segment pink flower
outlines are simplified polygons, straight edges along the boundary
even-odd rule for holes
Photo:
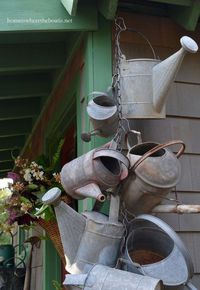
[[[20,181],[20,177],[17,173],[13,172],[8,172],[7,175],[7,177],[12,179],[14,183],[15,182]]]

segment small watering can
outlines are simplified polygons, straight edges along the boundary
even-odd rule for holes
[[[123,154],[116,150],[108,148],[101,148],[99,149],[95,149],[79,157],[64,165],[61,171],[61,182],[63,187],[67,193],[76,199],[82,199],[88,197],[93,197],[102,202],[105,201],[105,196],[101,191],[117,186],[120,181],[127,177],[129,165],[129,161]]]
[[[180,67],[182,60],[187,52],[194,53],[198,52],[198,46],[194,40],[187,36],[183,36],[180,40],[182,47],[180,50],[163,61],[156,59],[132,59],[126,60],[125,56],[121,54],[120,67],[120,83],[122,103],[122,111],[123,117],[129,119],[160,118],[165,118],[165,106],[167,95],[171,85],[173,82]],[[138,32],[139,34],[145,38],[152,49],[151,45],[144,35]],[[127,31],[136,31],[132,29],[127,29]],[[155,53],[153,50],[153,54],[155,58]]]
[[[87,108],[87,112],[89,116],[92,123],[94,129],[92,132],[88,133],[83,133],[81,137],[83,141],[88,142],[91,140],[91,136],[93,135],[97,135],[103,137],[108,137],[113,135],[116,133],[118,125],[118,112],[117,107],[114,101],[108,94],[99,92],[94,92],[96,95],[93,99],[89,101]]]
[[[145,213],[149,213],[156,205],[160,203],[165,196],[176,186],[180,178],[181,172],[180,163],[178,159],[184,152],[185,147],[184,142],[177,140],[161,144],[150,142],[141,143],[129,148],[128,155],[131,167],[129,176],[124,183],[121,197],[125,206],[129,212],[135,215]],[[177,155],[165,147],[180,144],[181,147]]]
[[[93,265],[98,263],[112,267],[116,265],[122,240],[124,235],[125,227],[122,223],[118,222],[118,213],[115,213],[112,209],[119,208],[119,202],[118,197],[113,197],[113,205],[111,206],[111,213],[109,217],[97,212],[86,212],[83,214],[79,214],[65,203],[60,200],[61,191],[57,188],[53,188],[44,195],[42,199],[45,204],[53,204],[54,206],[62,243],[66,260],[66,271],[73,274],[86,273],[93,267]]]
[[[88,274],[71,275],[67,275],[63,284],[70,290],[76,290],[80,289],[89,290],[148,290],[159,290],[163,289],[162,282],[157,279],[128,272],[110,268],[106,266],[100,265],[95,265]]]
[[[172,228],[160,219],[150,215],[140,215],[133,220],[129,226],[129,232],[126,243],[124,254],[124,259],[122,259],[122,270],[128,271],[143,275],[147,275],[162,280],[164,285],[164,289],[173,290],[183,290],[185,284],[188,288],[186,289],[197,290],[190,281],[194,273],[193,264],[190,256],[182,241]]]

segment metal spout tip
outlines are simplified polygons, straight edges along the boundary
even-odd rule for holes
[[[92,134],[88,133],[85,132],[81,134],[81,139],[85,142],[90,142],[91,140],[91,135]]]
[[[105,202],[106,198],[106,196],[102,194],[101,194],[97,196],[97,200],[101,202]]]

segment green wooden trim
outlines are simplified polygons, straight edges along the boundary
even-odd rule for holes
[[[75,31],[73,30],[86,31],[92,31],[97,29],[97,10],[95,1],[88,1],[85,3],[80,4],[77,13],[77,15],[73,17],[69,15],[59,0],[50,0],[46,1],[36,0],[14,0],[10,1],[6,0],[0,0],[0,32],[11,31],[41,31],[50,30],[48,31],[58,30]]]
[[[89,33],[86,40],[85,53],[85,64],[82,72],[80,84],[81,89],[80,93],[77,97],[77,128],[78,156],[94,148],[106,143],[108,139],[98,137],[92,138],[92,141],[88,143],[83,142],[81,139],[81,133],[85,131],[87,132],[91,130],[92,128],[90,121],[86,112],[87,103],[92,96],[88,95],[93,91],[105,91],[111,83],[112,75],[112,60],[111,37],[111,22],[99,15],[99,29],[97,32],[93,32]],[[83,201],[79,201],[79,211],[81,212],[86,209],[91,210],[95,201],[91,199],[87,199]]]
[[[58,281],[59,283],[61,280],[61,261],[51,241],[52,240],[46,239],[48,240],[43,241],[43,262],[44,260],[43,267],[43,290],[49,290],[54,289],[52,282],[54,280]]]
[[[116,17],[115,16],[117,10],[118,4],[118,0],[99,0],[98,2],[98,6],[99,10],[104,17],[108,20],[112,20]]]
[[[200,18],[200,2],[199,0],[195,0],[191,6],[189,7],[170,7],[169,10],[169,14],[173,19],[187,30],[194,31],[198,22],[199,16]]]
[[[67,11],[71,16],[75,16],[76,15],[78,0],[61,0],[61,2]]]

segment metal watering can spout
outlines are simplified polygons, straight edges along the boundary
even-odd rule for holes
[[[55,210],[56,216],[61,237],[61,239],[65,255],[66,263],[66,267],[69,268],[72,266],[76,256],[81,239],[85,229],[86,223],[86,218],[82,215],[78,213],[69,206],[60,200],[61,192],[60,188],[51,188],[42,198],[43,204],[53,205]]]
[[[80,196],[86,197],[95,198],[101,202],[104,202],[106,198],[104,194],[103,195],[98,185],[94,183],[91,183],[85,186],[83,186],[75,190],[75,193],[79,195]]]
[[[174,80],[184,57],[187,52],[194,53],[198,52],[198,46],[196,42],[191,38],[186,36],[183,36],[180,40],[182,47],[179,51],[175,53],[163,61],[153,67],[153,103],[155,110],[159,113],[161,112],[165,104],[167,96],[167,94],[170,88],[170,86]]]

